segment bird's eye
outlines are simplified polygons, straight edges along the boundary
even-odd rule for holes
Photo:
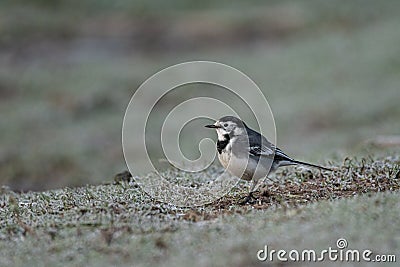
[[[222,126],[227,127],[228,127],[228,124],[226,123]]]

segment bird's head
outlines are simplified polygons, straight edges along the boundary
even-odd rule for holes
[[[208,128],[212,128],[216,129],[218,135],[218,139],[224,139],[227,134],[231,138],[235,136],[246,134],[246,124],[241,120],[233,116],[225,116],[216,121],[215,123],[210,125],[208,125],[204,126]]]

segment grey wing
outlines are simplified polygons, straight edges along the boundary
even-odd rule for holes
[[[268,141],[265,137],[258,133],[250,129],[251,133],[249,131],[249,145],[250,149],[249,152],[251,156],[260,157],[266,157],[273,158],[275,163],[276,161],[280,165],[290,165],[294,164],[294,160],[287,155],[281,150],[273,144]]]
[[[272,146],[272,148],[265,145],[257,144],[251,144],[249,148],[249,153],[254,156],[260,156],[271,157],[271,159],[274,155],[274,151]]]
[[[274,154],[275,146],[271,143],[263,136],[257,132],[256,132],[251,129],[247,129],[248,133],[249,143],[249,152],[251,156],[259,157],[263,156],[264,157],[268,157],[273,158]]]

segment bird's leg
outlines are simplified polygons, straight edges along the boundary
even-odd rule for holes
[[[256,181],[252,180],[252,184],[248,195],[242,199],[242,200],[238,203],[242,205],[250,203],[248,204],[250,204],[254,203],[256,199],[253,194],[256,187],[258,181]]]
[[[237,203],[243,205],[247,204],[251,204],[254,203],[256,198],[254,197],[253,192],[251,192],[243,198],[241,199],[242,200]]]

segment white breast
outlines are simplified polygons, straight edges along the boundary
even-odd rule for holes
[[[259,180],[259,179],[267,176],[269,172],[269,165],[264,166],[255,160],[251,158],[245,157],[236,157],[231,155],[232,148],[231,144],[234,142],[230,142],[222,152],[221,154],[218,154],[219,161],[224,168],[228,170],[228,172],[235,176],[245,180]]]
[[[228,166],[230,160],[231,154],[232,153],[229,153],[224,150],[223,150],[221,154],[218,154],[218,158],[222,166],[226,169]]]

